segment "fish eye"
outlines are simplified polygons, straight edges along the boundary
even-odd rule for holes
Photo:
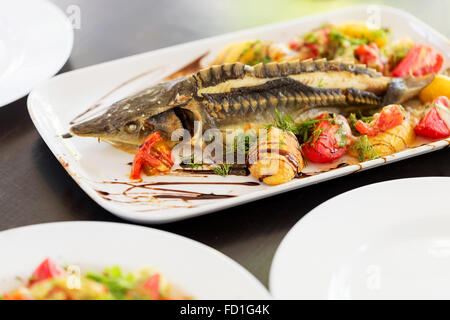
[[[126,130],[130,133],[132,133],[136,131],[138,127],[136,123],[135,122],[131,122],[126,125]]]

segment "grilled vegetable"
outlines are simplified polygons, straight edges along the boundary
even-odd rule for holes
[[[300,151],[300,147],[297,139],[293,133],[289,131],[285,131],[275,127],[271,127],[268,131],[266,137],[260,137],[258,143],[251,148],[248,155],[248,160],[249,170],[253,177],[260,180],[269,185],[276,185],[288,182],[294,178],[304,167],[303,159]]]
[[[320,163],[330,163],[343,156],[346,152],[352,140],[351,129],[346,119],[342,116],[323,114],[316,118],[323,121],[316,123],[306,142],[302,146],[302,151],[308,161]]]
[[[404,118],[404,114],[402,108],[398,105],[390,105],[383,108],[381,112],[374,115],[372,120],[369,124],[359,119],[356,123],[356,130],[361,134],[370,136],[374,136],[380,133],[388,130],[402,124]]]
[[[416,134],[420,136],[436,139],[446,138],[446,137],[450,136],[450,118],[449,101],[447,97],[438,97],[430,103],[430,104],[424,115],[417,126],[414,128]]]
[[[350,154],[356,157],[361,161],[370,160],[376,158],[385,156],[404,150],[412,143],[415,138],[414,127],[412,122],[407,115],[399,124],[394,126],[392,125],[398,121],[390,122],[391,121],[386,122],[387,126],[385,126],[383,131],[378,128],[376,135],[370,135],[372,136],[364,135],[359,137],[350,150]],[[390,106],[388,110],[393,108]]]
[[[230,44],[221,51],[213,63],[215,65],[220,65],[226,63],[231,63],[240,62],[249,65],[254,65],[259,63],[278,62],[290,55],[288,48],[280,44],[269,41],[256,40],[252,41],[248,41]]]
[[[443,63],[443,57],[436,49],[429,47],[420,45],[416,45],[410,50],[406,56],[397,66],[391,73],[393,77],[404,77],[410,75],[417,76],[421,76],[433,73],[438,73],[442,67]]]
[[[160,136],[159,132],[155,132],[148,137],[139,148],[135,156],[132,167],[130,178],[135,180],[139,180],[141,175],[141,171],[145,170],[148,175],[153,175],[159,172],[168,172],[174,163],[172,159],[170,150]]]
[[[327,107],[334,107],[340,109],[354,108],[359,109],[376,107],[383,104],[396,103],[411,97],[432,81],[433,76],[422,78],[392,79],[381,75],[365,66],[324,60],[314,60],[261,64],[251,67],[238,63],[221,65],[202,70],[198,73],[158,84],[135,95],[115,103],[102,115],[74,126],[70,130],[75,135],[93,137],[110,142],[115,146],[134,148],[139,145],[153,132],[159,132],[164,140],[169,142],[172,132],[183,128],[187,129],[194,128],[194,121],[200,121],[203,129],[214,128],[221,130],[241,128],[245,129],[262,127],[274,121],[276,108],[283,115],[288,114],[296,121],[309,110]]]
[[[445,96],[450,99],[450,77],[443,75],[436,75],[433,81],[420,92],[419,97],[423,103],[430,102],[435,99],[441,96]]]

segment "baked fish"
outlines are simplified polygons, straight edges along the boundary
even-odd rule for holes
[[[339,112],[344,113],[349,110],[368,108],[375,108],[394,103],[401,103],[414,96],[433,80],[433,75],[423,77],[395,78],[386,77],[364,65],[334,61],[328,61],[324,59],[301,61],[289,61],[277,63],[258,64],[253,67],[239,63],[217,65],[201,70],[194,74],[163,82],[115,103],[103,115],[70,127],[71,133],[79,136],[94,137],[125,149],[136,148],[152,132],[158,131],[166,141],[171,141],[171,135],[175,130],[184,128],[194,133],[194,122],[199,121],[202,129],[215,128],[222,130],[258,128],[274,122],[276,109],[281,116],[288,115],[295,120],[302,119],[312,110],[325,110],[329,108],[337,108]]]

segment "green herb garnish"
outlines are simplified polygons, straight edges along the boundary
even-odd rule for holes
[[[281,129],[281,130],[290,131],[296,135],[300,134],[298,124],[295,123],[291,116],[286,114],[282,118],[280,115],[277,109],[275,109],[276,118],[273,124],[270,124],[266,126],[268,130],[272,127],[275,127]]]
[[[358,160],[362,162],[363,161],[372,160],[378,158],[379,158],[379,156],[377,152],[373,146],[368,139],[368,135],[363,135],[356,141],[352,148],[352,150],[353,150],[357,151],[358,155]]]
[[[224,163],[214,168],[214,173],[223,177],[226,177],[229,173],[231,165],[230,164]]]

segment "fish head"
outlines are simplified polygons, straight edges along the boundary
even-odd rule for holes
[[[85,137],[92,137],[118,145],[126,145],[137,146],[141,144],[147,136],[154,132],[160,132],[161,136],[167,141],[170,139],[172,132],[183,127],[181,122],[173,109],[187,104],[192,99],[193,93],[193,84],[191,78],[181,78],[159,84],[115,103],[110,107],[101,115],[71,127],[70,132],[75,135]]]

